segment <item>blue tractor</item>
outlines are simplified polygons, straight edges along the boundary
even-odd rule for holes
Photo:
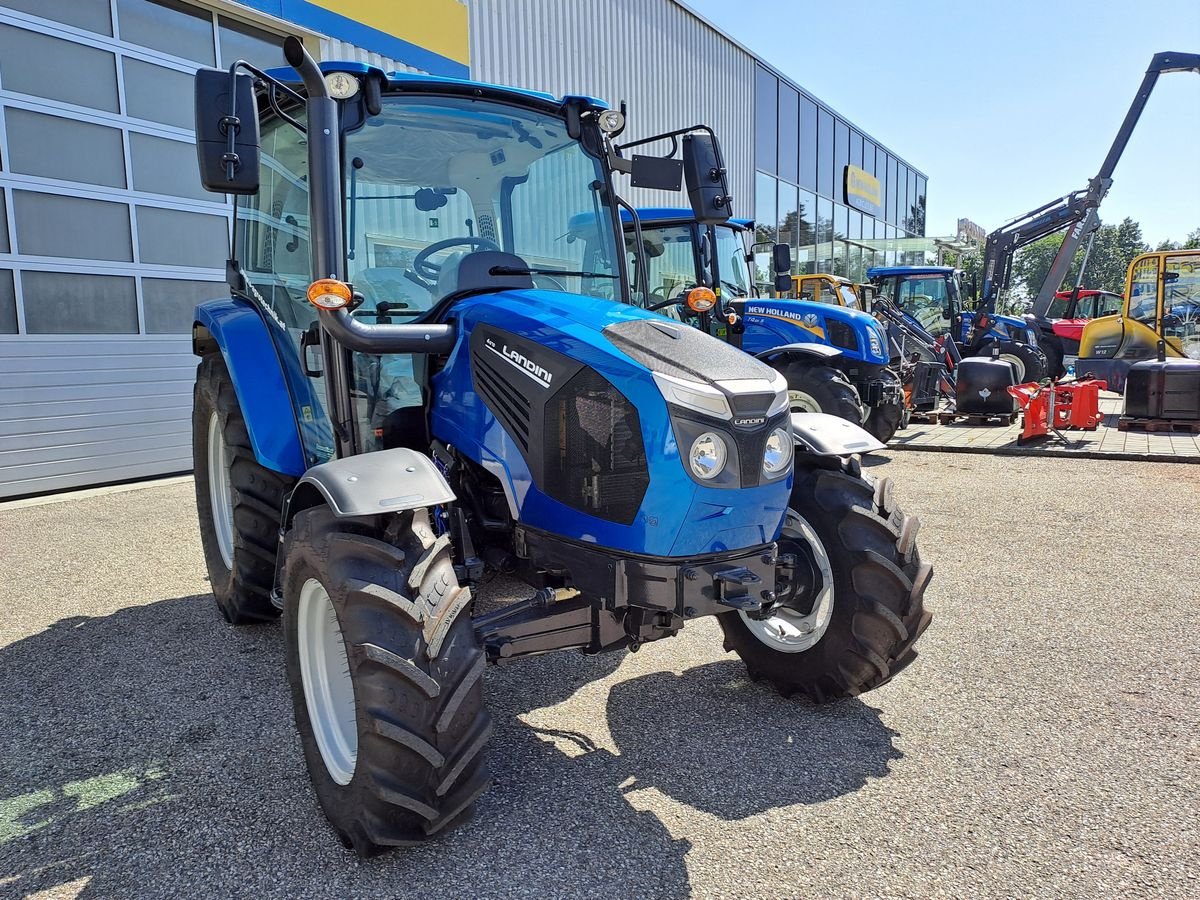
[[[646,307],[702,327],[768,363],[787,378],[790,408],[793,412],[833,414],[861,426],[885,444],[905,422],[904,398],[900,380],[890,368],[886,331],[869,313],[812,301],[759,297],[746,238],[753,233],[753,222],[741,218],[714,224],[698,222],[690,209],[644,208],[633,212],[621,210],[636,297],[644,297]],[[687,300],[696,286],[714,291],[713,309],[695,312]],[[790,262],[780,257],[782,288],[791,290]],[[777,251],[789,255],[782,245]]]
[[[935,338],[945,335],[952,338],[961,357],[997,357],[1010,363],[1017,383],[1040,381],[1049,375],[1047,358],[1039,347],[1037,322],[1030,318],[968,310],[962,271],[946,266],[884,266],[868,268],[867,275],[881,295],[913,323]]]
[[[591,653],[627,649],[676,634],[688,620],[716,614],[727,648],[785,695],[798,692],[819,701],[854,695],[886,682],[914,658],[913,644],[931,620],[922,600],[931,572],[916,548],[917,521],[899,510],[887,479],[864,479],[856,454],[881,446],[860,428],[829,416],[791,416],[785,380],[768,366],[709,335],[635,306],[623,260],[614,173],[675,190],[685,178],[695,217],[716,224],[728,218],[728,191],[717,143],[707,128],[677,132],[682,158],[622,159],[613,143],[624,117],[599,101],[333,62],[318,66],[295,37],[283,45],[290,69],[263,72],[244,63],[196,74],[197,148],[203,186],[237,196],[228,296],[197,308],[192,344],[198,357],[193,426],[200,531],[213,594],[230,623],[255,623],[281,615],[295,718],[315,795],[341,842],[365,855],[426,840],[463,821],[488,783],[484,668],[560,649]],[[529,584],[527,597],[492,608],[476,606],[474,588],[499,571]],[[566,241],[569,216],[590,209],[597,242]]]

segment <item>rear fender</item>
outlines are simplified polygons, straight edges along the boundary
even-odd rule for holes
[[[290,395],[278,353],[261,315],[249,302],[233,297],[201,303],[197,308],[193,334],[193,350],[199,355],[219,349],[229,371],[257,461],[266,468],[295,477],[303,475],[307,467]]]

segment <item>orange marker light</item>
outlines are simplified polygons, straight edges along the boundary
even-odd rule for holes
[[[311,284],[307,291],[307,299],[315,306],[322,309],[330,310],[339,309],[346,306],[351,302],[352,296],[351,288],[346,284],[335,279],[319,279]]]
[[[712,310],[716,304],[716,296],[713,290],[707,287],[700,286],[690,290],[687,296],[686,304],[691,311],[698,313],[703,313]]]

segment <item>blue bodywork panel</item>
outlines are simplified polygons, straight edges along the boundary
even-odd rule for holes
[[[452,314],[462,330],[444,368],[432,379],[432,433],[498,477],[522,524],[602,547],[660,557],[683,556],[744,548],[775,540],[789,500],[792,476],[752,488],[731,490],[700,485],[686,473],[665,402],[648,369],[615,348],[600,332],[608,325],[632,319],[661,320],[659,315],[614,302],[555,292],[522,290],[468,297],[455,305]],[[471,330],[480,325],[492,325],[592,368],[622,392],[637,410],[651,479],[636,516],[629,526],[598,518],[548,497],[536,484],[516,442],[477,395],[472,378],[469,343]]]
[[[286,329],[268,326],[259,312],[250,302],[234,297],[203,302],[196,309],[196,321],[207,329],[220,348],[234,385],[256,458],[265,468],[296,477],[303,475],[309,465],[325,461],[332,453],[332,443],[327,420],[318,399],[312,396],[311,383],[299,368],[299,360],[295,351],[277,346],[276,340],[287,339]],[[305,426],[310,452],[305,454],[295,409],[309,409],[310,417]],[[329,447],[328,454],[322,459],[321,446]],[[293,406],[293,394],[297,394],[298,402]]]
[[[684,208],[660,207],[656,208],[637,208],[638,220],[644,225],[655,225],[667,223],[691,224],[694,220],[694,214],[690,209]],[[747,230],[753,228],[754,222],[750,219],[729,219],[724,225],[737,230]],[[621,207],[620,214],[622,224],[632,224],[632,217],[628,210]],[[592,214],[586,214],[578,218],[583,221]]]
[[[742,337],[742,349],[753,354],[758,354],[786,344],[803,343],[823,344],[841,350],[845,359],[876,365],[887,365],[889,361],[886,334],[880,323],[870,315],[862,311],[816,302],[782,299],[752,299],[746,301],[744,312],[745,331]],[[854,347],[844,346],[846,335],[853,335]],[[831,339],[831,329],[836,329],[840,343]]]

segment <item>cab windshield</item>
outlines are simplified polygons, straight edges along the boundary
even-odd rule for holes
[[[517,255],[531,270],[536,288],[617,300],[622,294],[602,163],[568,135],[562,118],[487,101],[459,98],[385,97],[382,113],[345,138],[346,223],[349,278],[364,296],[364,312],[386,300],[390,314],[418,314],[455,290],[459,265],[474,251],[498,250]],[[569,240],[576,228],[597,235],[597,240],[586,242]]]
[[[949,330],[945,314],[948,307],[958,308],[958,297],[954,280],[938,274],[888,276],[882,283],[881,292],[932,335],[936,336]]]

